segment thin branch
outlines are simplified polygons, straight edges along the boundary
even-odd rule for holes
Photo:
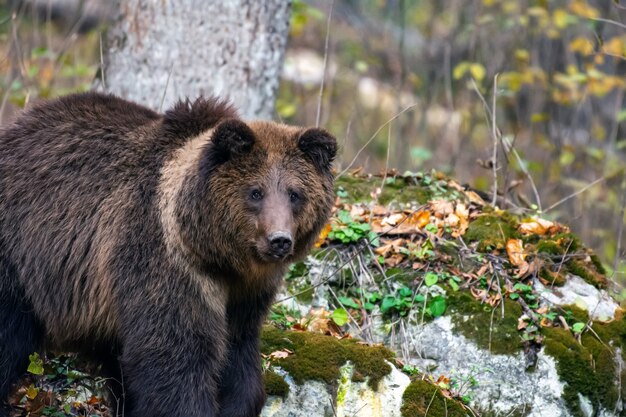
[[[602,181],[605,180],[605,177],[601,177],[574,193],[562,199],[550,206],[546,209],[545,208],[544,213],[549,211],[553,209],[568,200],[582,193],[593,186]]]
[[[497,83],[498,73],[494,77],[494,82],[492,100],[492,135],[493,143],[492,166],[492,172],[494,184],[493,185],[493,189],[492,206],[496,206],[497,192],[497,154],[498,140],[499,138],[497,130],[496,111],[496,103]]]
[[[101,63],[100,71],[102,86],[103,90],[105,91],[107,90],[106,86],[105,77],[105,71],[103,55],[103,46],[102,35],[102,31],[100,31],[99,36],[100,57],[100,65]]]
[[[491,125],[492,129],[492,135],[494,144],[493,148],[492,161],[493,180],[494,182],[493,189],[492,206],[496,206],[497,194],[497,132],[497,128],[495,124],[495,116],[492,114],[492,110],[483,95],[480,91],[478,86],[474,78],[471,78],[472,86],[482,103],[486,113],[487,117],[487,122]],[[494,102],[495,100],[495,87],[494,89]],[[495,113],[495,108],[494,106],[493,113]],[[494,84],[496,80],[494,77]]]
[[[512,143],[508,143],[508,142],[504,137],[502,141],[505,145],[505,149],[510,152],[515,156],[519,166],[522,171],[529,181],[534,194],[538,209],[541,211],[542,209],[541,201],[538,190],[534,181],[530,173],[526,167],[526,164],[522,160]]]
[[[169,84],[171,76],[173,69],[173,64],[170,68],[163,93],[159,107],[159,112],[161,112],[166,96],[166,94]]]
[[[327,21],[324,55],[323,69],[322,80],[321,80],[319,93],[316,120],[316,127],[319,127],[321,118],[321,110],[326,77],[328,61],[328,55],[330,32],[330,28],[332,17],[334,2],[334,0],[332,0],[330,6]]]
[[[345,169],[338,174],[337,177],[338,178],[344,175],[353,165],[361,153],[376,137],[381,130],[400,116],[406,112],[412,109],[418,105],[418,102],[413,104],[406,107],[398,113],[388,120],[376,130],[374,134],[370,137],[366,143],[361,147],[352,160]]]
[[[613,275],[618,270],[621,258],[620,254],[621,250],[621,242],[623,234],[624,228],[624,218],[626,210],[626,170],[624,170],[623,177],[621,185],[621,209],[618,218],[619,223],[617,237],[615,259],[614,258]]]
[[[604,18],[590,18],[590,20],[598,21],[611,24],[617,26],[621,28],[626,29],[626,25],[616,21]]]

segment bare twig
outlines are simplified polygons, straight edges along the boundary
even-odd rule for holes
[[[471,78],[472,86],[482,103],[486,113],[486,119],[492,130],[493,148],[493,153],[491,158],[493,178],[493,190],[492,205],[495,206],[497,198],[497,146],[499,134],[496,123],[495,116],[495,97],[496,91],[495,86],[497,82],[497,73],[494,79],[494,97],[493,95],[494,107],[491,109],[485,98],[481,92],[474,78]]]
[[[391,142],[391,123],[388,127],[387,150],[386,161],[383,176],[381,183],[380,189],[380,193],[376,193],[375,195],[375,199],[376,203],[378,203],[378,199],[381,194],[387,179],[388,168],[390,152]],[[371,219],[372,221],[373,217],[372,215],[370,218],[370,225],[371,223]]]
[[[379,132],[386,126],[395,120],[400,116],[406,112],[412,109],[418,105],[418,103],[414,103],[406,107],[391,118],[378,128],[375,132],[368,140],[359,150],[346,168],[337,175],[337,177],[343,176],[353,165],[356,161],[361,152],[374,140]]]
[[[332,0],[330,6],[327,21],[324,55],[323,69],[322,80],[321,80],[319,93],[316,120],[316,127],[319,127],[321,118],[321,110],[326,77],[328,60],[328,55],[330,32],[330,28],[332,17],[334,2],[334,0]]]
[[[605,180],[605,177],[602,177],[595,180],[591,183],[574,193],[567,196],[555,203],[550,206],[544,210],[544,213],[549,211],[553,209],[568,200],[582,193],[593,186],[602,181]]]
[[[103,90],[106,91],[105,72],[104,62],[103,55],[103,49],[102,32],[100,32],[99,35],[100,58],[100,71],[102,86]]]
[[[424,417],[426,417],[428,414],[431,406],[434,400],[437,393],[438,389],[437,387],[433,385],[434,391],[430,401],[425,412]],[[445,404],[445,401],[444,402]]]
[[[610,19],[602,18],[598,18],[600,17],[596,18],[590,18],[590,20],[592,20],[606,23],[614,25],[624,29],[626,29],[626,25],[616,21]]]
[[[534,181],[527,168],[525,163],[522,160],[512,143],[510,143],[504,137],[502,140],[503,144],[505,144],[505,148],[507,152],[511,152],[515,156],[519,166],[522,171],[528,180],[534,193],[537,206],[540,211],[542,210],[541,200],[539,194],[538,190]]]
[[[161,112],[166,96],[166,95],[170,80],[173,69],[173,65],[172,65],[169,70],[167,78],[166,83],[161,100],[159,107],[159,112]]]
[[[497,83],[498,73],[494,77],[493,93],[492,98],[492,121],[491,125],[492,129],[493,149],[492,160],[492,172],[494,184],[493,185],[493,189],[492,206],[496,206],[497,192],[497,153],[498,141],[499,137],[497,129],[496,112],[496,103]]]
[[[624,170],[621,186],[621,206],[620,213],[618,217],[618,229],[616,246],[616,250],[613,268],[612,278],[619,267],[621,256],[621,240],[623,235],[624,227],[624,218],[626,210],[626,170]]]

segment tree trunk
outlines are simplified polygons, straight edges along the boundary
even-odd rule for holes
[[[291,0],[118,0],[118,15],[108,32],[105,47],[104,70],[97,87],[158,110],[164,110],[180,98],[216,95],[230,98],[244,118],[258,118],[267,119],[272,117],[284,52],[287,41]]]

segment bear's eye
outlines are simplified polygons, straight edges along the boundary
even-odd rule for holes
[[[250,192],[250,199],[254,201],[260,201],[263,197],[263,196],[260,190],[256,189],[255,189]]]
[[[296,204],[302,201],[302,195],[299,193],[295,191],[290,191],[289,194],[289,200],[292,204]]]

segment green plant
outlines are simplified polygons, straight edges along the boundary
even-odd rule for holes
[[[413,295],[413,291],[407,286],[403,286],[394,294],[388,294],[383,297],[380,308],[382,313],[386,315],[396,312],[401,316],[406,316],[413,307],[424,303],[425,297],[421,294]]]
[[[289,309],[289,308],[283,305],[275,305],[271,310],[268,317],[269,321],[273,323],[278,327],[284,329],[289,329],[301,319],[301,315],[299,311]]]
[[[359,242],[362,239],[366,239],[372,244],[376,246],[379,244],[378,235],[372,231],[370,224],[355,222],[347,211],[343,210],[338,212],[337,216],[339,223],[332,224],[328,237],[331,241],[334,240],[346,244]]]
[[[509,295],[510,299],[515,300],[521,296],[526,301],[528,305],[531,309],[535,309],[539,307],[537,295],[533,291],[532,286],[517,282],[519,283],[514,284],[513,289],[516,292],[513,292]]]

